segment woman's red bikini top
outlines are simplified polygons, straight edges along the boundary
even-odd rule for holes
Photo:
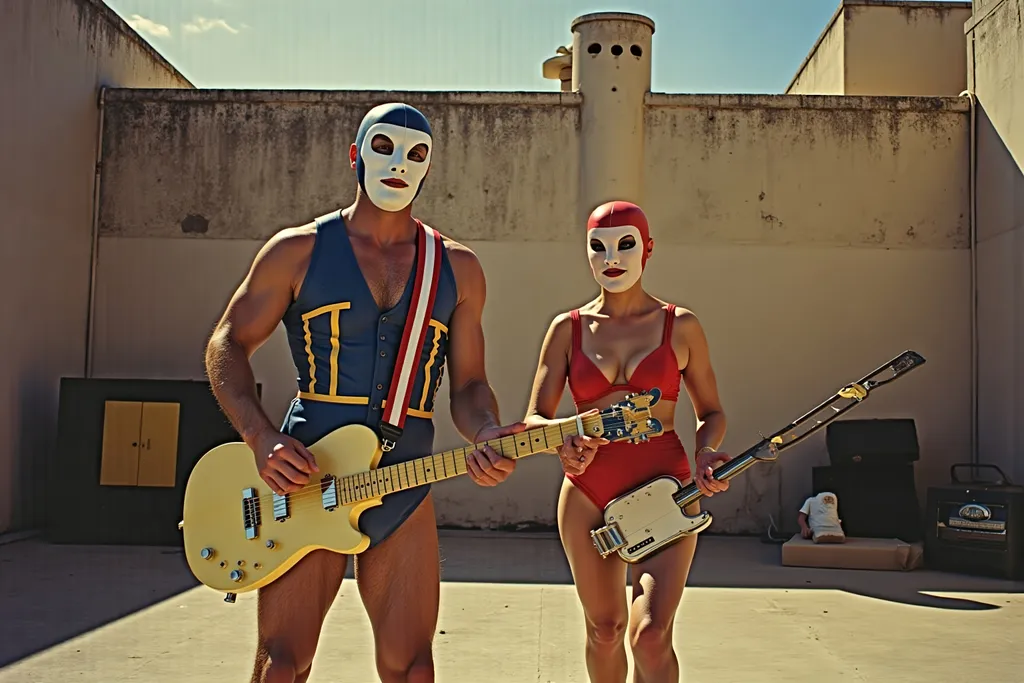
[[[571,311],[573,338],[569,363],[568,382],[575,403],[579,405],[591,403],[615,391],[643,392],[656,387],[662,392],[662,400],[677,401],[680,391],[680,378],[677,358],[671,344],[673,323],[675,318],[675,305],[669,303],[665,310],[665,320],[661,344],[641,361],[625,384],[611,384],[592,360],[581,351],[582,327],[579,309]]]

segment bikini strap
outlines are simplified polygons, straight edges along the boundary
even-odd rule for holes
[[[669,303],[666,308],[666,318],[664,323],[662,345],[671,344],[672,332],[675,316],[676,305]]]
[[[572,324],[572,350],[575,351],[581,349],[581,321],[579,309],[574,309],[570,312],[570,316]]]

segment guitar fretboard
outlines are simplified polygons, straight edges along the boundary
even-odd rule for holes
[[[513,459],[517,459],[556,448],[562,445],[567,437],[579,434],[575,417],[541,427],[471,445],[352,475],[336,478],[342,504],[347,505],[395,492],[460,476],[468,472],[467,459],[470,453],[486,444],[501,455]],[[588,428],[601,421],[599,414],[582,419],[584,431],[592,431]]]

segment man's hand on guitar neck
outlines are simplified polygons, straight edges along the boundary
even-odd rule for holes
[[[484,442],[524,431],[528,426],[523,422],[518,422],[507,426],[492,426],[482,428],[474,438],[475,444],[482,444],[475,450],[468,454],[466,461],[469,476],[477,484],[483,486],[494,486],[505,481],[515,469],[516,461],[500,454]]]

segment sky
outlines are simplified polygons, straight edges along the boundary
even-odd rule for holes
[[[104,0],[199,88],[240,88],[505,91],[558,91],[558,82],[541,77],[541,63],[561,45],[571,45],[570,21],[578,15],[601,11],[641,12],[656,22],[652,48],[652,91],[674,93],[782,93],[837,7],[839,0]]]

